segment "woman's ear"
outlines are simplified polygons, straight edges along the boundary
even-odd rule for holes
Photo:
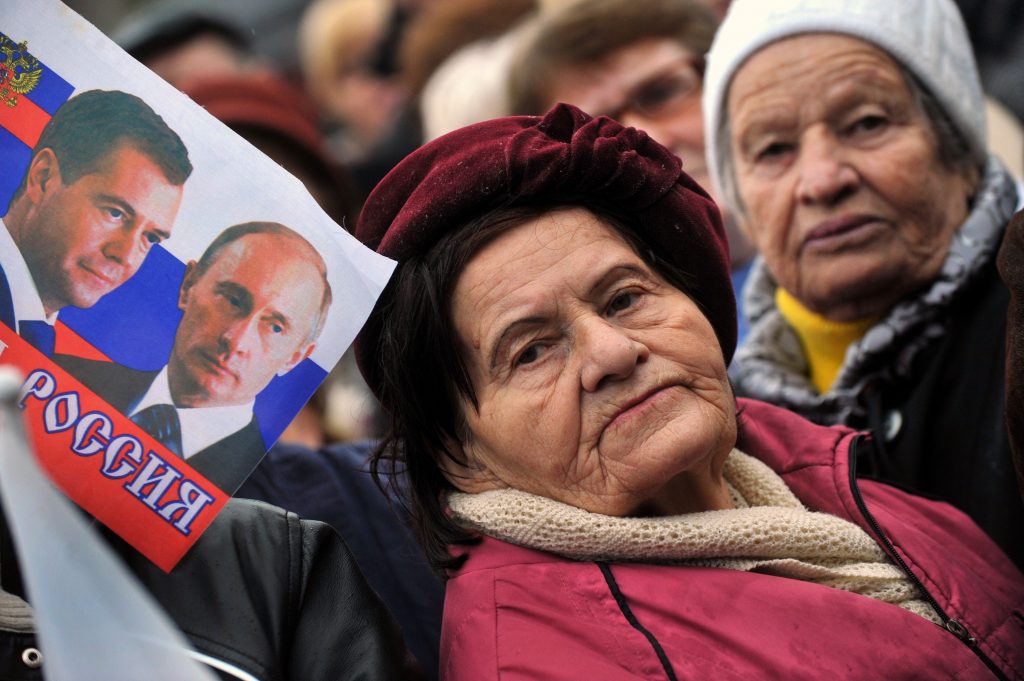
[[[471,438],[466,438],[466,442],[450,442],[445,445],[451,456],[441,455],[438,464],[447,480],[457,489],[462,492],[473,494],[508,487],[500,479],[496,477],[475,450]]]

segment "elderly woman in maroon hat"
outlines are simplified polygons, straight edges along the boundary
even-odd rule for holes
[[[954,508],[855,477],[856,458],[873,443],[850,429],[819,427],[777,407],[733,397],[725,368],[735,346],[735,317],[724,234],[716,207],[669,152],[638,131],[561,104],[543,118],[503,118],[464,128],[420,148],[394,169],[370,195],[356,232],[363,241],[400,264],[359,340],[357,353],[364,375],[389,414],[390,426],[373,466],[404,476],[421,541],[434,564],[448,572],[440,676],[449,679],[488,679],[865,678],[1012,677],[1024,674],[1024,578],[984,533]]]

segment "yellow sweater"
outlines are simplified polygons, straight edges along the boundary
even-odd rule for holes
[[[846,352],[850,345],[858,340],[877,322],[877,318],[847,322],[836,322],[821,316],[807,309],[783,288],[777,287],[775,297],[776,305],[783,317],[795,331],[800,340],[810,368],[810,378],[816,389],[822,394],[826,393],[834,382],[844,361]]]

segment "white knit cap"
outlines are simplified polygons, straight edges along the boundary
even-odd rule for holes
[[[979,154],[985,149],[986,132],[983,94],[969,38],[954,0],[734,0],[716,35],[708,56],[704,82],[703,107],[708,168],[718,194],[730,201],[723,189],[728,184],[724,181],[719,155],[730,150],[717,148],[718,134],[730,82],[744,61],[766,45],[784,38],[805,33],[840,33],[872,43],[887,53],[916,76],[941,105],[975,152]]]

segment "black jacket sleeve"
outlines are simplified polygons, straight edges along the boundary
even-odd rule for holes
[[[364,681],[380,679],[417,679],[421,677],[405,647],[401,633],[377,595],[368,585],[350,553],[335,530],[326,524],[310,521],[300,521],[303,569],[296,593],[297,606],[290,652],[287,656],[288,679],[344,679]]]
[[[342,539],[328,524],[301,520],[294,514],[261,502],[232,499],[171,573],[166,574],[113,534],[104,532],[110,545],[186,635],[197,650],[213,660],[221,678],[306,681],[422,679],[422,673],[406,649],[399,628],[372,589],[367,584]],[[19,583],[9,541],[4,552],[4,588],[9,591]]]
[[[242,669],[260,679],[291,679],[296,681],[420,679],[420,672],[405,647],[399,628],[365,580],[340,536],[327,524],[299,519],[295,514],[260,502],[232,499],[171,574],[165,574],[118,539],[119,549],[128,564],[200,651]]]

